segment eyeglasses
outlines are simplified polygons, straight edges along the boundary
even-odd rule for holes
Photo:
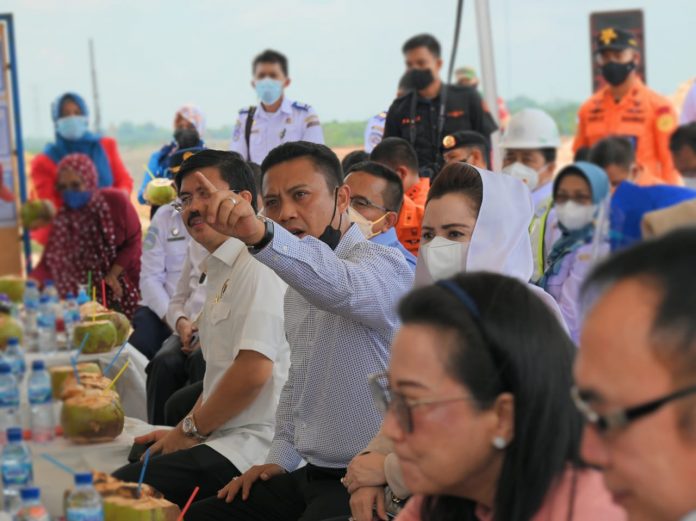
[[[171,205],[177,213],[181,213],[189,207],[190,207],[194,200],[194,196],[204,201],[210,199],[210,193],[206,190],[202,188],[197,188],[194,193],[185,193],[177,198],[172,202],[170,203]],[[232,190],[232,192],[237,194],[240,193],[240,190]]]
[[[415,400],[409,400],[401,393],[390,388],[386,373],[379,373],[368,376],[368,379],[371,392],[376,405],[382,414],[386,414],[390,410],[393,412],[401,429],[409,433],[413,433],[413,416],[412,409],[421,406],[428,405],[441,404],[464,400],[475,400],[470,396],[462,396],[446,398],[438,398]]]
[[[351,198],[350,204],[352,208],[358,211],[362,209],[370,208],[375,208],[387,212],[393,211],[386,208],[378,205],[366,198],[361,196],[355,196]]]
[[[602,415],[596,412],[584,397],[582,392],[575,386],[571,389],[571,396],[577,409],[588,423],[593,425],[600,433],[605,434],[611,431],[620,429],[625,427],[637,419],[655,412],[665,405],[671,402],[696,393],[696,385],[669,394],[660,398],[625,409],[619,409],[607,414]]]

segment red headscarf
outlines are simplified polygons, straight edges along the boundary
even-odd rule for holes
[[[65,170],[72,170],[81,176],[86,190],[92,194],[88,203],[80,209],[73,209],[63,205],[56,216],[45,251],[45,263],[55,282],[60,295],[64,297],[69,292],[77,293],[79,284],[87,284],[88,272],[92,271],[92,281],[99,289],[103,279],[109,272],[117,257],[117,248],[114,223],[109,205],[97,187],[97,173],[94,164],[88,156],[76,153],[65,156],[57,166],[58,175]],[[107,303],[109,308],[118,308],[130,318],[136,309],[138,300],[138,290],[122,272],[119,281],[123,290],[123,298],[116,305],[112,291],[107,287]]]

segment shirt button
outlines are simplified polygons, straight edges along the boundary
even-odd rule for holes
[[[286,245],[285,244],[282,248],[283,252],[287,253],[288,249],[288,246]]]

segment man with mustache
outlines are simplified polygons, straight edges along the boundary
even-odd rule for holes
[[[357,225],[352,225],[349,218],[350,188],[344,184],[340,163],[334,152],[322,145],[302,141],[283,144],[271,151],[262,164],[265,218],[259,219],[249,203],[230,190],[220,190],[199,176],[206,185],[209,199],[204,219],[216,230],[245,242],[256,259],[275,271],[289,286],[285,299],[285,330],[291,350],[291,368],[277,411],[275,436],[264,465],[256,465],[222,489],[216,498],[195,502],[187,514],[187,520],[256,520],[263,519],[317,521],[350,514],[349,497],[340,481],[352,456],[361,450],[378,430],[382,418],[371,402],[367,376],[386,368],[391,340],[398,326],[396,304],[412,284],[413,274],[400,250],[367,241]]]
[[[200,335],[200,345],[206,364],[202,394],[189,414],[173,429],[156,431],[136,439],[137,443],[154,443],[149,449],[152,455],[144,481],[160,490],[166,498],[183,508],[195,483],[200,487],[199,498],[213,497],[225,483],[263,461],[269,449],[274,430],[274,415],[281,389],[287,377],[289,354],[283,326],[283,297],[287,287],[272,270],[255,260],[241,241],[219,233],[207,224],[203,217],[210,202],[207,185],[232,193],[256,212],[256,190],[252,170],[237,153],[205,150],[192,156],[183,163],[175,179],[179,194],[177,205],[192,238],[206,248],[210,254],[205,261],[206,297],[201,314],[195,321]],[[142,465],[137,463],[118,469],[113,475],[127,481],[137,481]]]

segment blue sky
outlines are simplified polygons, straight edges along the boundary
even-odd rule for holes
[[[441,40],[447,58],[452,40],[455,0],[195,0],[3,0],[0,11],[14,13],[17,32],[22,113],[26,136],[45,136],[53,134],[48,105],[61,91],[74,90],[91,98],[87,41],[91,36],[95,42],[103,120],[107,125],[127,120],[168,126],[178,105],[192,101],[206,110],[209,127],[235,123],[237,109],[256,100],[249,84],[251,58],[265,48],[276,48],[289,56],[292,83],[287,96],[314,105],[323,120],[364,120],[388,106],[403,68],[400,46],[407,37],[419,32],[431,32]],[[556,99],[582,100],[590,94],[589,46],[588,37],[590,11],[643,8],[646,20],[648,78],[650,86],[663,93],[673,92],[678,84],[695,75],[696,39],[691,37],[696,4],[693,0],[490,0],[499,93],[505,97],[526,95],[542,101]],[[466,0],[457,63],[479,66],[473,0]]]

